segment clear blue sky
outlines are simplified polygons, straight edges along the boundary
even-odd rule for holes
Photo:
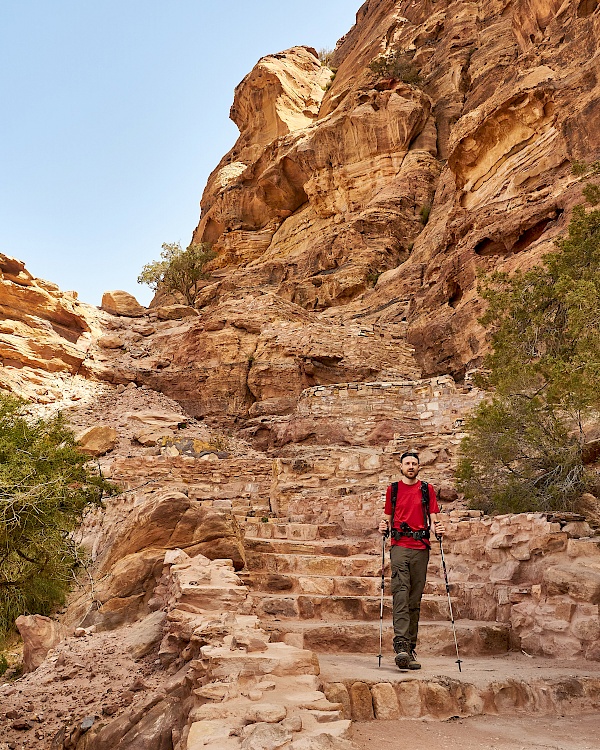
[[[362,0],[304,0],[299,4],[272,0],[104,0],[2,0],[0,4],[0,95],[4,112],[0,124],[0,252],[23,259],[32,274],[57,283],[63,290],[76,289],[82,300],[99,305],[103,290],[126,289],[147,305],[151,292],[135,282],[143,263],[158,258],[162,242],[188,243],[199,216],[199,201],[209,173],[234,142],[238,131],[228,118],[234,88],[261,56],[298,44],[333,48],[338,38],[350,29]]]

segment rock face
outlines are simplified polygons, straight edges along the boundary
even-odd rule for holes
[[[223,296],[259,286],[310,310],[344,305],[368,315],[368,322],[408,320],[408,336],[424,374],[460,374],[479,361],[485,343],[477,319],[482,310],[475,291],[477,272],[529,267],[553,247],[552,241],[566,226],[573,203],[581,199],[581,184],[571,175],[570,162],[597,159],[600,148],[599,91],[594,61],[600,33],[594,3],[437,3],[433,5],[370,0],[359,9],[356,25],[339,43],[334,54],[335,78],[319,104],[318,116],[298,117],[299,101],[306,97],[308,74],[315,83],[325,73],[309,50],[297,48],[262,60],[237,89],[231,116],[240,128],[240,139],[210,177],[202,201],[202,216],[193,239],[211,242],[217,253],[215,280],[199,297],[200,304],[213,304]],[[419,73],[419,85],[377,76],[368,66],[376,57],[397,53],[405,57]]]
[[[244,417],[255,402],[298,397],[305,388],[318,384],[378,379],[383,375],[398,378],[411,378],[419,374],[410,349],[403,341],[404,327],[400,325],[375,330],[358,322],[345,325],[309,313],[299,306],[269,293],[224,302],[213,311],[205,312],[198,321],[175,329],[168,329],[154,338],[162,366],[155,366],[156,359],[140,360],[134,364],[138,369],[138,380],[164,392],[178,401],[194,416]]]
[[[0,253],[0,382],[2,386],[28,398],[47,404],[59,398],[63,383],[79,371],[90,346],[93,332],[99,330],[92,309],[78,302],[76,293],[61,292],[56,285],[33,277],[21,262]]]

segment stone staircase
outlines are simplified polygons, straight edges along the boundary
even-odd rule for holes
[[[379,653],[381,564],[380,538],[372,534],[361,537],[331,537],[342,530],[334,524],[284,524],[277,521],[259,522],[249,518],[245,525],[247,570],[241,577],[251,590],[252,609],[274,638],[322,653]],[[452,655],[455,649],[444,582],[439,578],[440,558],[434,544],[430,564],[429,578],[422,602],[419,654]],[[455,584],[453,593],[455,617],[462,649],[470,655],[506,654],[510,646],[510,628],[504,623],[496,623],[493,617],[474,620],[467,604],[468,597],[462,584]],[[392,654],[391,601],[389,586],[389,563],[386,549],[384,601],[384,653]]]
[[[441,718],[488,713],[514,713],[524,709],[540,713],[596,710],[599,703],[595,691],[600,688],[600,671],[597,664],[571,675],[568,686],[561,681],[558,662],[521,654],[520,641],[499,608],[497,591],[489,580],[471,580],[460,564],[459,552],[464,544],[464,521],[454,517],[444,546],[451,583],[452,604],[463,672],[457,671],[456,651],[438,545],[433,543],[427,583],[422,602],[418,652],[423,668],[420,672],[399,672],[393,663],[391,597],[389,589],[389,555],[386,547],[382,667],[377,669],[380,634],[381,538],[369,530],[360,537],[336,523],[293,523],[274,517],[259,519],[252,517],[240,521],[244,528],[247,568],[239,576],[249,588],[251,609],[273,641],[313,651],[319,656],[323,689],[330,700],[345,705],[345,717],[360,720],[406,716]],[[534,669],[535,686],[526,670]],[[452,582],[453,565],[457,571],[456,581]],[[513,599],[518,598],[519,589],[513,588]]]

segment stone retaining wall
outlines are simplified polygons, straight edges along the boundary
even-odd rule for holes
[[[502,678],[482,686],[467,681],[442,677],[408,679],[396,682],[373,682],[353,681],[326,684],[324,690],[329,701],[343,705],[345,717],[358,721],[367,721],[375,719],[424,718],[447,720],[453,717],[465,717],[489,714],[494,715],[513,715],[525,711],[529,714],[548,715],[577,715],[584,712],[593,712],[600,708],[600,677],[588,676],[567,676],[563,678],[539,679],[528,679]]]
[[[584,522],[558,523],[549,521],[542,513],[464,519],[449,524],[444,546],[450,578],[459,616],[493,620],[510,624],[513,632],[520,640],[520,646],[526,653],[561,658],[585,657],[588,661],[600,661],[600,537],[593,537],[590,527]]]
[[[472,386],[459,387],[450,376],[441,376],[436,378],[413,381],[347,383],[309,388],[302,392],[298,402],[297,413],[302,416],[325,416],[336,417],[354,415],[366,415],[375,412],[414,422],[415,432],[452,432],[461,426],[465,413],[478,404],[483,397],[482,392]]]

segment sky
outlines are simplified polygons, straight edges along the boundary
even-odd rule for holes
[[[159,258],[162,242],[179,242],[186,247],[199,218],[199,203],[208,175],[234,143],[239,132],[228,116],[235,87],[262,56],[299,44],[330,49],[351,28],[362,0],[304,0],[299,4],[278,0],[101,0],[0,0],[0,96],[5,114],[0,118],[0,253],[22,259],[32,274],[58,284],[62,290],[76,290],[83,301],[99,306],[103,291],[125,289],[147,305],[153,293],[135,281],[144,264]]]

